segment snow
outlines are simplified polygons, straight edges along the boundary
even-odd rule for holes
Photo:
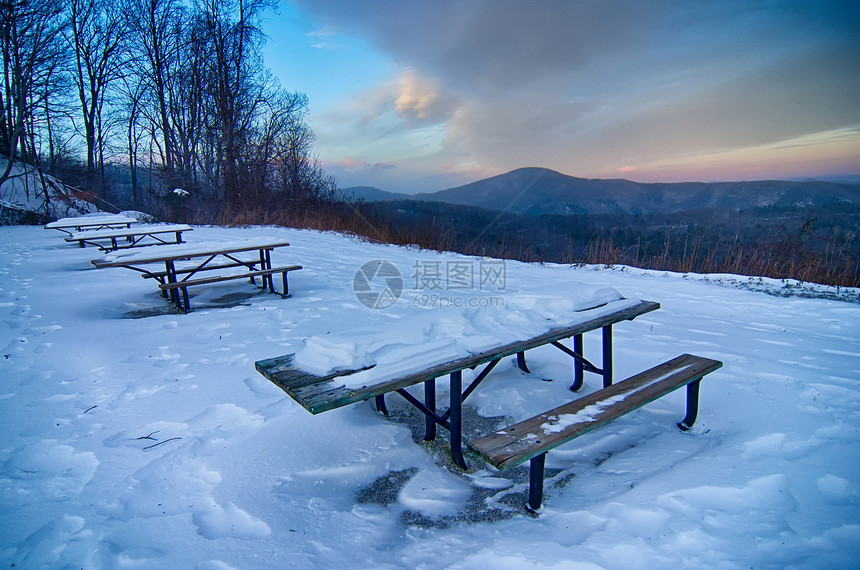
[[[136,248],[132,250],[119,250],[106,254],[103,258],[104,262],[121,263],[143,262],[156,258],[183,256],[194,256],[202,254],[208,254],[214,251],[233,251],[242,249],[255,250],[266,247],[276,247],[288,243],[281,240],[263,239],[246,239],[234,240],[219,238],[207,240],[198,236],[196,240],[188,239],[186,243],[160,246],[156,249],[148,248]]]
[[[92,213],[98,213],[98,208],[93,204],[72,196],[70,191],[60,181],[49,175],[43,175],[48,188],[49,202],[45,203],[45,187],[42,183],[42,176],[30,166],[26,166],[19,162],[13,162],[9,177],[0,188],[0,215],[5,207],[22,212],[36,212],[54,218]],[[5,170],[8,160],[0,158],[0,171]]]
[[[423,311],[386,323],[383,328],[372,326],[349,330],[346,334],[328,334],[309,337],[295,355],[294,363],[296,367],[323,377],[335,371],[360,370],[356,373],[336,377],[333,384],[354,387],[370,385],[431,368],[435,365],[467,357],[503,346],[533,338],[558,328],[570,327],[636,305],[638,300],[622,299],[616,291],[610,288],[595,289],[580,283],[571,283],[568,289],[560,293],[557,287],[554,293],[517,293],[500,297],[504,306],[484,308],[447,307],[437,311]],[[591,303],[575,302],[566,298],[567,291],[571,291],[571,296],[590,299]]]
[[[598,415],[604,410],[611,406],[624,400],[630,396],[631,392],[624,392],[612,397],[604,399],[597,403],[585,407],[577,412],[551,416],[546,417],[548,421],[540,426],[545,434],[562,432],[568,427],[577,423],[592,422],[596,420]],[[638,387],[636,391],[640,391],[667,378],[672,375],[681,373],[689,368],[690,365],[675,369],[655,377]]]
[[[137,221],[129,217],[121,214],[87,214],[89,215],[62,218],[48,223],[44,226],[49,229],[66,228],[78,227],[80,225],[95,225],[122,224]],[[95,232],[100,230],[91,230]]]
[[[241,280],[200,288],[187,316],[170,310],[153,283],[124,268],[93,269],[93,250],[66,244],[59,233],[36,227],[1,227],[0,240],[0,564],[7,568],[500,568],[849,568],[860,559],[860,312],[858,292],[731,276],[701,276],[505,262],[505,283],[450,282],[433,291],[418,287],[434,269],[472,268],[476,275],[489,260],[367,243],[334,234],[264,227],[224,228],[194,227],[193,243],[271,239],[292,244],[273,251],[273,264],[302,264],[291,276],[291,299],[256,292]],[[453,470],[438,445],[420,442],[421,419],[396,395],[388,399],[392,417],[385,419],[364,402],[312,416],[254,370],[255,361],[302,350],[307,339],[353,335],[360,343],[365,330],[394,330],[409,319],[441,323],[437,340],[504,311],[493,299],[536,296],[562,290],[574,281],[592,291],[612,289],[626,298],[659,301],[663,308],[614,327],[616,378],[632,375],[685,352],[722,360],[725,365],[702,381],[699,419],[689,433],[673,426],[684,415],[684,393],[680,390],[548,454],[545,503],[538,518],[526,515],[527,465],[501,475],[467,455],[472,472]],[[518,371],[512,358],[500,363],[467,401],[466,422],[486,422],[485,433],[556,407],[570,399],[571,362],[560,350],[547,347],[528,352],[531,375]],[[368,309],[352,292],[357,268],[371,260],[389,260],[404,276],[398,303],[384,310]],[[599,357],[600,333],[585,335],[586,356]],[[600,378],[586,374],[585,394],[600,387]],[[456,313],[470,315],[465,323],[449,317]],[[440,406],[448,395],[439,381]],[[463,373],[467,383],[479,370]]]

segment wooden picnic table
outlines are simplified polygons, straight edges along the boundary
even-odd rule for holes
[[[271,252],[277,248],[289,246],[287,242],[262,239],[227,242],[186,243],[175,245],[163,245],[154,250],[119,251],[107,255],[102,260],[91,260],[96,268],[124,267],[141,273],[144,278],[154,278],[159,284],[159,288],[165,296],[186,312],[191,311],[187,287],[247,277],[255,284],[255,277],[261,277],[263,288],[277,294],[271,274],[279,272],[283,273],[284,289],[282,296],[289,296],[285,272],[301,268],[300,266],[272,267]],[[243,267],[247,272],[214,275],[210,272]],[[200,272],[208,272],[206,277],[191,279]],[[241,254],[253,253],[250,259],[244,258]]]
[[[281,388],[292,398],[313,414],[335,409],[357,402],[375,398],[378,409],[386,414],[384,395],[396,392],[425,414],[426,420],[425,439],[432,440],[435,436],[436,425],[440,425],[449,431],[452,459],[460,467],[467,468],[462,452],[462,403],[477,387],[501,359],[516,354],[519,367],[526,372],[525,351],[545,345],[553,345],[574,358],[574,382],[570,389],[577,390],[582,386],[584,371],[602,375],[604,387],[612,385],[612,325],[629,320],[659,308],[659,302],[622,299],[580,312],[572,325],[551,329],[538,336],[484,350],[463,358],[438,364],[418,372],[379,377],[378,381],[359,387],[349,387],[338,382],[338,378],[358,373],[363,370],[342,370],[318,377],[294,366],[295,353],[256,362],[255,367],[262,375]],[[602,330],[602,361],[600,369],[583,356],[582,334],[598,329]],[[441,414],[436,411],[435,379],[447,375],[450,379],[450,401],[448,410]],[[462,391],[462,370],[486,365],[466,389]],[[423,403],[405,388],[424,383],[425,398]],[[571,337],[574,339],[573,350],[558,342]]]
[[[183,225],[162,224],[121,228],[95,229],[76,232],[65,238],[67,242],[78,242],[81,248],[88,244],[95,246],[106,252],[144,246],[155,245],[178,244],[183,243],[181,233],[194,230],[191,226]],[[174,241],[169,241],[169,236],[164,234],[173,234]],[[120,243],[117,239],[125,239],[124,243]]]
[[[88,230],[94,230],[112,228],[128,228],[133,224],[138,223],[137,220],[120,214],[106,214],[104,215],[84,216],[63,218],[49,223],[45,225],[45,229],[55,229],[71,235],[77,232]]]

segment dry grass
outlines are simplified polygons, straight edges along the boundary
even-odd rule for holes
[[[522,236],[493,243],[460,240],[453,224],[435,218],[396,228],[379,212],[362,204],[346,204],[337,202],[315,201],[276,211],[262,208],[222,214],[218,219],[207,222],[225,225],[247,225],[258,224],[332,231],[358,236],[375,242],[402,245],[414,244],[426,249],[532,262],[553,262],[575,264],[625,265],[648,269],[686,273],[720,273],[777,278],[845,287],[860,287],[860,253],[854,248],[855,232],[833,230],[832,235],[818,235],[810,222],[798,233],[777,238],[773,242],[745,245],[738,235],[707,244],[702,237],[680,236],[667,236],[659,248],[649,247],[638,237],[634,243],[615,243],[612,238],[596,236],[583,248],[571,243],[558,251],[538,253],[528,238]]]
[[[799,236],[795,239],[787,238],[771,243],[762,243],[751,246],[743,246],[737,238],[730,241],[719,241],[711,247],[704,247],[701,239],[677,238],[667,238],[662,251],[651,254],[637,244],[625,247],[617,245],[610,239],[597,238],[589,244],[587,252],[580,262],[588,264],[628,265],[642,268],[685,273],[723,273],[784,279],[795,279],[799,281],[847,287],[860,287],[860,255],[853,247],[853,235],[824,237],[815,235]]]

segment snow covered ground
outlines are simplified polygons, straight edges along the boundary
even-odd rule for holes
[[[93,269],[97,250],[66,245],[60,233],[33,227],[1,227],[0,240],[0,565],[4,568],[557,568],[850,568],[860,561],[860,307],[857,291],[818,290],[854,302],[767,294],[727,284],[784,292],[785,284],[725,276],[714,279],[631,270],[613,271],[488,260],[366,243],[333,234],[273,228],[195,228],[188,242],[264,237],[289,240],[292,246],[275,251],[273,263],[305,266],[290,276],[291,299],[256,292],[242,280],[198,289],[188,316],[169,310],[153,283],[126,269]],[[699,422],[685,434],[673,425],[683,416],[684,394],[681,390],[549,454],[546,501],[538,518],[525,514],[526,467],[502,477],[467,455],[473,471],[461,473],[446,462],[443,443],[425,444],[412,434],[421,421],[398,396],[388,398],[393,415],[384,419],[367,402],[312,416],[254,370],[255,361],[301,350],[306,338],[367,327],[385,330],[400,318],[448,307],[497,309],[506,296],[543,288],[563,290],[572,280],[661,303],[662,309],[615,327],[615,377],[622,378],[685,352],[723,360],[724,367],[703,380]],[[529,352],[530,375],[520,372],[511,361],[501,363],[467,402],[466,421],[487,430],[537,414],[570,399],[571,364],[567,356],[550,347]],[[391,263],[402,276],[403,290],[396,304],[363,288],[370,275],[356,271],[374,259]],[[600,333],[586,334],[586,352],[599,355]],[[585,391],[598,389],[599,378],[587,374]],[[440,405],[447,395],[439,381]]]
[[[15,216],[8,209],[21,214],[32,213],[38,213],[53,218],[78,215],[97,212],[98,208],[94,205],[76,197],[54,177],[45,174],[44,179],[47,186],[43,186],[42,182],[43,178],[31,168],[15,161],[10,171],[10,176],[0,188],[0,220],[6,220]],[[9,161],[0,158],[0,170],[4,170]],[[50,199],[45,203],[45,187]]]

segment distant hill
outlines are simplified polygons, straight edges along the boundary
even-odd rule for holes
[[[462,186],[430,194],[418,194],[413,199],[440,201],[533,215],[550,214],[665,214],[698,209],[725,209],[738,211],[761,207],[798,208],[813,206],[860,206],[860,186],[822,181],[760,181],[703,183],[697,182],[675,183],[640,183],[622,179],[584,179],[565,175],[552,170],[540,168],[522,168],[508,173]]]
[[[388,192],[372,186],[356,186],[340,189],[344,196],[357,200],[362,199],[369,202],[398,200],[403,199],[410,199],[412,196],[404,194]]]
[[[651,183],[641,183],[623,179],[588,179],[573,177],[546,168],[521,168],[508,173],[438,192],[409,195],[389,193],[375,188],[361,187],[349,189],[369,201],[381,201],[405,199],[440,202],[481,207],[493,210],[532,215],[565,215],[578,214],[601,215],[670,214],[683,211],[716,209],[739,211],[765,207],[788,208],[860,206],[860,185],[820,181],[782,181]]]

